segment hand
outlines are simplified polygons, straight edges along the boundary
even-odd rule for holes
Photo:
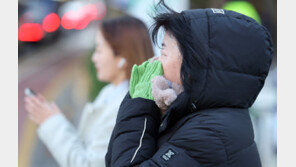
[[[159,75],[163,75],[163,71],[161,62],[157,60],[152,62],[149,61],[151,60],[149,60],[139,65],[141,66],[134,65],[132,71],[130,82],[130,86],[129,91],[131,98],[135,98],[139,97],[147,99],[154,100],[153,95],[152,97],[151,79]]]
[[[52,116],[56,114],[61,113],[61,111],[54,102],[49,102],[40,94],[39,94],[35,96],[25,97],[25,107],[29,114],[29,117],[31,120],[39,125]]]

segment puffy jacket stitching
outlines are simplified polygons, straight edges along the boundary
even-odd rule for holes
[[[247,146],[243,148],[238,151],[237,151],[233,153],[229,155],[232,156],[236,154],[240,153],[245,150],[249,148],[254,144],[256,144],[255,141],[252,141],[251,144],[250,144]]]
[[[229,163],[229,157],[226,147],[226,145],[223,141],[221,137],[219,132],[215,129],[208,127],[209,129],[213,131],[215,136],[220,140],[223,146],[226,158],[225,161],[228,165]],[[190,117],[181,125],[180,126],[175,132],[168,140],[167,143],[174,145],[176,145],[172,143],[175,143],[170,139],[179,131],[177,130],[181,129],[185,124],[186,123],[189,121],[189,122],[194,120],[195,117],[199,115],[193,115]],[[201,121],[200,123],[202,123]]]
[[[196,113],[193,114],[188,116],[188,118],[185,118],[185,119],[182,124],[180,124],[176,130],[175,129],[174,133],[170,134],[172,135],[167,139],[168,144],[171,140],[171,139],[175,134],[178,130],[178,129],[182,128],[187,121],[191,120],[191,118],[194,118],[196,114]],[[162,132],[160,133],[164,133],[167,129]]]
[[[221,141],[221,145],[222,144],[224,149],[223,149],[225,153],[225,157],[226,157],[225,161],[228,165],[229,161],[229,157],[226,147],[225,143],[223,141],[220,136],[219,132],[216,132],[218,131],[212,128],[207,127],[210,129],[210,130],[214,132],[213,135],[214,135]],[[169,144],[176,145],[172,143],[174,142],[172,141],[168,141]]]
[[[219,132],[215,129],[211,128],[208,128],[214,131],[216,133],[214,133],[220,140],[223,145],[226,157],[226,163],[229,164],[229,154],[227,150],[225,142],[223,141],[221,136]],[[222,131],[221,133],[223,133]]]
[[[214,70],[226,72],[232,73],[236,73],[244,75],[247,75],[260,78],[265,76],[256,75],[248,73],[241,72],[237,71],[226,70],[214,68]]]

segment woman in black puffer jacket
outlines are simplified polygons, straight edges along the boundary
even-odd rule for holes
[[[156,90],[157,86],[152,85],[153,100],[143,96],[133,97],[128,93],[122,103],[117,117],[117,121],[110,140],[106,161],[106,166],[118,167],[123,166],[137,166],[146,167],[150,166],[197,167],[257,167],[261,166],[260,160],[255,142],[253,129],[248,109],[252,105],[263,86],[272,60],[273,52],[272,39],[266,28],[260,25],[254,20],[244,15],[231,11],[219,9],[202,9],[188,10],[178,13],[169,9],[169,12],[160,14],[155,17],[155,27],[152,34],[155,42],[160,27],[165,28],[165,36],[163,42],[162,54],[159,60],[162,64],[165,79],[182,86],[184,90],[181,94],[171,86],[167,88],[163,87],[161,89],[170,89],[175,90],[175,98],[163,102],[163,97],[159,98]],[[164,108],[162,104],[167,104]]]

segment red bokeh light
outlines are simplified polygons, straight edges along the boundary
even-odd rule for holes
[[[90,22],[93,21],[100,20],[105,16],[106,10],[106,6],[102,3],[98,3],[96,4],[89,4],[82,7],[77,11],[70,11],[65,13],[61,20],[61,24],[64,29],[72,29],[81,30],[87,27]]]
[[[59,28],[60,24],[60,20],[59,16],[55,13],[51,13],[47,15],[43,20],[42,27],[45,30],[43,31],[49,32],[53,32],[57,30]]]
[[[80,16],[74,11],[68,11],[70,12],[66,12],[64,15],[61,20],[61,24],[64,29],[74,29],[78,23],[80,18]]]
[[[24,23],[26,24],[21,25],[19,29],[19,34],[18,32],[19,39],[20,41],[29,42],[35,42],[39,41],[43,38],[44,34],[41,24],[35,23]]]
[[[86,5],[79,9],[78,14],[79,15],[81,16],[80,20],[79,20],[77,25],[76,25],[75,29],[80,30],[86,28],[89,23],[93,20],[96,19],[97,15],[98,15],[98,11],[96,5],[90,4],[88,5]]]

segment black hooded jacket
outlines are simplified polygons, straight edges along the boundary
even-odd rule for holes
[[[194,42],[208,54],[202,55],[206,67],[197,67],[192,75],[195,79],[190,100],[186,100],[186,93],[181,93],[162,117],[159,110],[154,101],[141,98],[131,99],[128,93],[122,103],[117,118],[116,124],[111,137],[106,158],[106,167],[120,167],[124,166],[159,167],[165,166],[180,167],[194,166],[199,167],[257,167],[262,166],[254,139],[254,133],[248,109],[253,103],[263,86],[269,70],[272,59],[273,49],[271,38],[266,28],[260,25],[254,20],[244,15],[232,11],[211,9],[196,9],[181,12],[183,16],[190,25]]]

